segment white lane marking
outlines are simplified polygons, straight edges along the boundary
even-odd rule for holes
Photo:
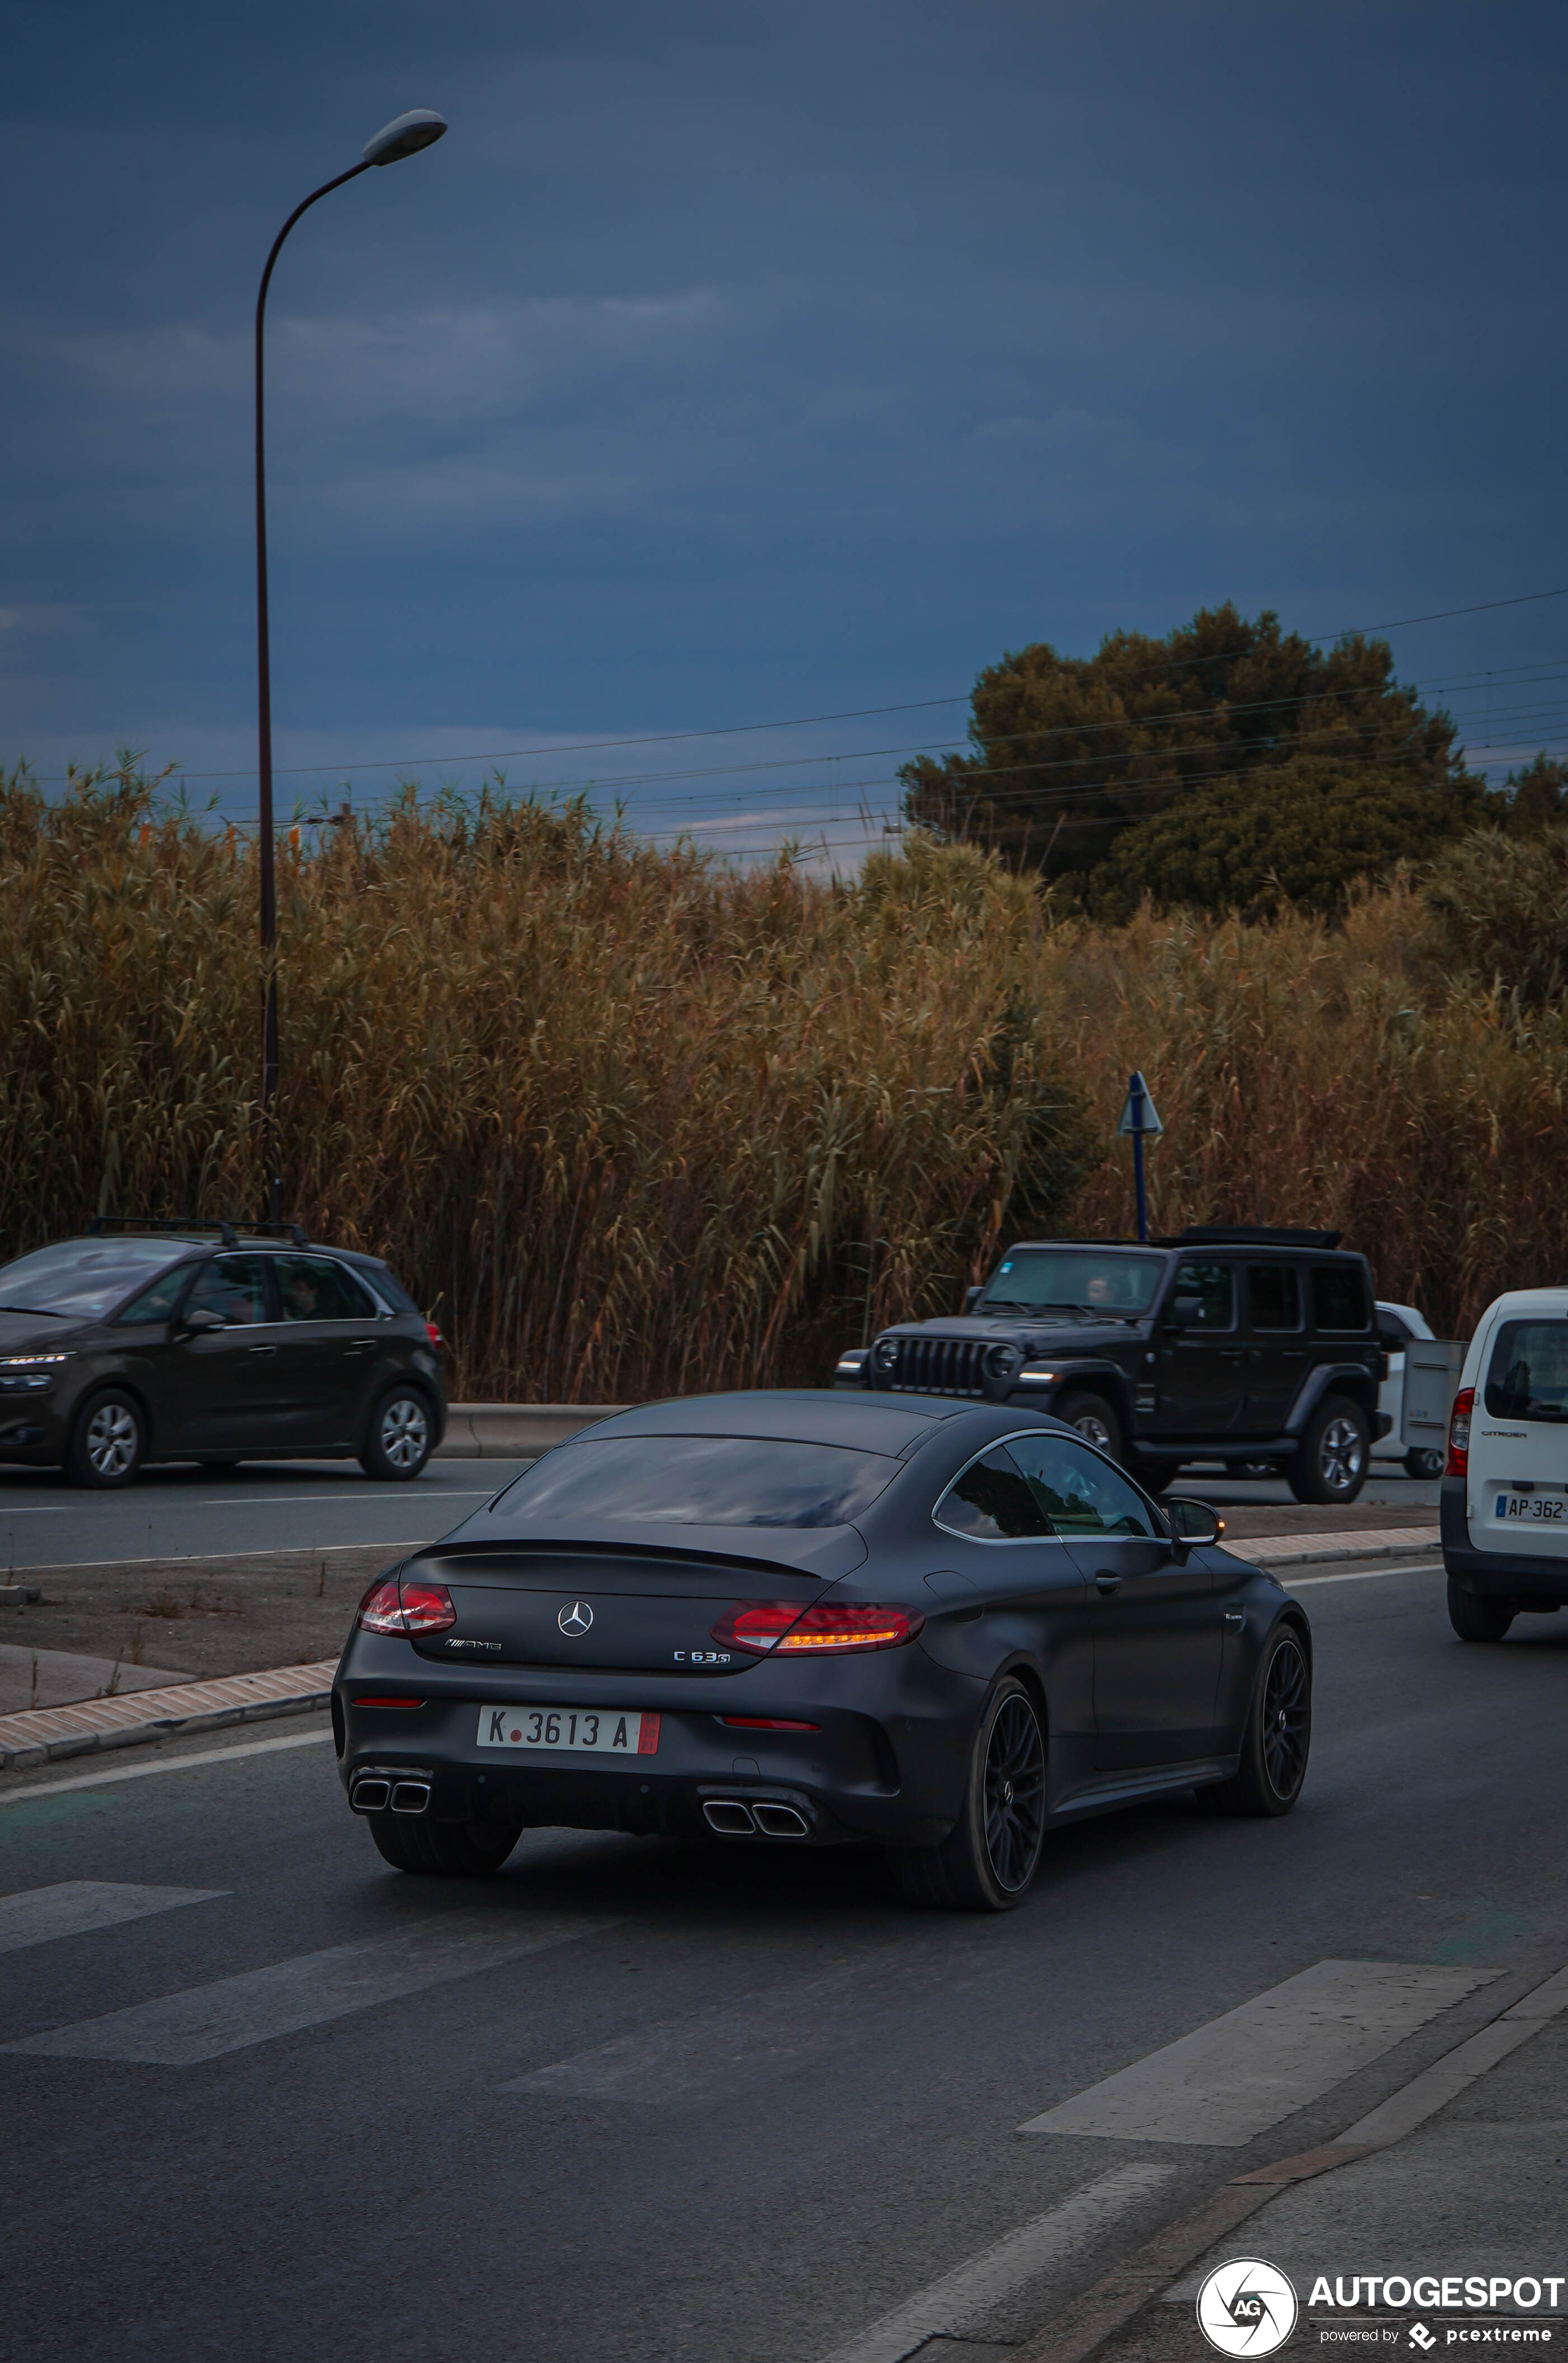
[[[361,1504],[407,1500],[406,1491],[402,1488],[379,1493],[369,1492],[321,1497],[307,1493],[293,1496],[205,1497],[182,1502],[161,1500],[154,1504],[155,1516],[173,1516],[230,1506],[266,1510],[350,1502]],[[0,1516],[37,1514],[75,1514],[87,1518],[94,1514],[80,1503],[10,1504],[0,1492]],[[491,1498],[498,1488],[491,1487],[480,1491],[441,1489],[436,1495],[419,1497],[448,1501]],[[106,1524],[113,1515],[124,1515],[124,1505],[97,1514],[94,1523]]]
[[[203,1891],[74,1880],[0,1898],[0,1953],[9,1953],[63,1937],[86,1933],[222,1896],[228,1891]]]
[[[137,1559],[112,1559],[94,1561],[72,1560],[38,1565],[16,1571],[17,1575],[55,1576],[101,1568],[129,1570],[140,1567],[209,1566],[217,1559],[226,1568],[235,1559],[272,1559],[283,1556],[326,1556],[344,1551],[374,1549],[379,1552],[414,1552],[427,1548],[431,1537],[414,1539],[386,1540],[332,1545],[275,1545],[267,1548],[236,1552],[166,1553]]]
[[[118,1783],[165,1772],[326,1742],[333,1736],[329,1728],[271,1738],[157,1760],[0,1792],[0,1806],[29,1803],[33,1798]]]
[[[339,1946],[163,1997],[2,2047],[4,2052],[178,2067],[197,2064],[607,1930],[619,1924],[607,1918],[491,1913],[478,1927],[446,1919],[421,1923],[395,1936]]]
[[[1361,1570],[1327,1576],[1305,1577],[1286,1582],[1284,1588],[1292,1591],[1317,1585],[1384,1579],[1394,1576],[1420,1574],[1444,1571],[1441,1563],[1429,1563],[1417,1566],[1386,1567]]]
[[[834,2349],[824,2363],[900,2363],[931,2338],[973,2336],[990,2309],[1088,2243],[1120,2216],[1136,2208],[1171,2180],[1179,2169],[1172,2165],[1150,2162],[1121,2165],[922,2291],[853,2340]]]
[[[1021,2132],[1238,2147],[1314,2101],[1501,1971],[1327,1959],[1021,2125]]]
[[[579,2098],[653,2103],[663,2107],[702,2106],[757,2073],[775,2072],[835,2047],[846,2039],[821,2005],[829,1991],[865,1976],[866,1961],[856,1960],[784,1994],[762,1991],[612,2039],[598,2047],[501,2084],[502,2092],[554,2092]]]

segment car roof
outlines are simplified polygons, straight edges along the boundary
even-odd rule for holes
[[[302,1242],[242,1233],[231,1242],[205,1228],[150,1226],[144,1229],[127,1228],[104,1234],[78,1233],[60,1244],[79,1244],[101,1248],[121,1239],[151,1237],[168,1241],[171,1246],[196,1251],[297,1254],[302,1252],[322,1254],[370,1270],[387,1270],[384,1258],[316,1240]]]
[[[836,1445],[894,1456],[924,1440],[944,1422],[979,1408],[972,1400],[922,1399],[893,1404],[876,1400],[860,1400],[846,1390],[757,1390],[676,1398],[616,1414],[582,1432],[582,1441],[614,1436],[718,1436]]]
[[[1484,1320],[1492,1315],[1508,1317],[1532,1313],[1568,1315],[1568,1286],[1547,1286],[1506,1292],[1494,1301],[1483,1316]]]

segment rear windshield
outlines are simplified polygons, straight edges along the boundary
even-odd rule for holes
[[[1485,1404],[1491,1414],[1507,1419],[1568,1422],[1568,1320],[1505,1321],[1495,1344],[1485,1390]]]
[[[105,1315],[128,1294],[192,1250],[190,1240],[134,1237],[112,1239],[67,1241],[35,1252],[0,1267],[0,1310],[38,1312],[64,1317],[91,1318]]]
[[[1020,1311],[1030,1314],[1054,1310],[1132,1317],[1146,1312],[1155,1296],[1164,1268],[1163,1259],[1073,1249],[1015,1249],[998,1265],[975,1309],[978,1313]]]
[[[783,1440],[680,1436],[635,1436],[580,1441],[551,1452],[511,1487],[497,1504],[508,1515],[552,1521],[573,1519],[653,1521],[684,1525],[813,1527],[848,1524],[878,1497],[900,1469],[898,1459],[847,1448]]]

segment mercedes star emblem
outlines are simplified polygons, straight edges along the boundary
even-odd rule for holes
[[[562,1634],[574,1638],[587,1632],[593,1623],[593,1613],[590,1604],[580,1599],[559,1610],[558,1621]]]

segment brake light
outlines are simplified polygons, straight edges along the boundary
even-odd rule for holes
[[[924,1624],[922,1613],[896,1606],[823,1603],[801,1611],[792,1602],[742,1603],[715,1623],[711,1636],[717,1642],[757,1654],[841,1654],[898,1647],[913,1639]]]
[[[1474,1402],[1474,1388],[1463,1388],[1455,1394],[1452,1413],[1444,1475],[1463,1477],[1467,1475],[1470,1432]]]
[[[361,1603],[357,1618],[358,1625],[370,1631],[401,1636],[443,1629],[457,1623],[457,1612],[447,1587],[443,1584],[386,1577],[372,1586]]]
[[[425,1326],[428,1338],[431,1345],[438,1350],[444,1349],[444,1338],[437,1324],[427,1320]]]
[[[411,1710],[421,1708],[425,1703],[423,1699],[399,1697],[359,1695],[355,1697],[353,1703],[359,1708],[405,1709]]]

